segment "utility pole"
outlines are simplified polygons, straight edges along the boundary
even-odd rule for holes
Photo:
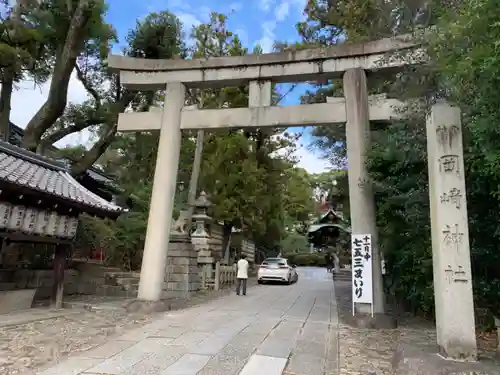
[[[192,219],[194,208],[194,204],[196,200],[197,189],[198,185],[201,168],[202,161],[202,157],[204,141],[204,130],[198,130],[197,135],[195,153],[188,193],[188,211],[187,224],[186,229],[189,234],[191,233]],[[200,96],[199,108],[202,109],[203,107],[203,91]]]

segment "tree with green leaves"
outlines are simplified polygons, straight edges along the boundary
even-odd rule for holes
[[[288,180],[294,173],[290,157],[296,137],[290,134],[275,131],[264,133],[257,129],[252,131],[236,130],[226,130],[205,134],[200,182],[200,188],[209,193],[214,204],[213,218],[224,223],[226,244],[233,227],[244,229],[248,235],[259,239],[266,249],[278,248],[284,235],[285,215],[302,221],[312,196],[306,192],[309,186],[306,180],[295,179],[295,186],[288,188]],[[108,148],[98,160],[104,171],[115,176],[133,203],[131,212],[121,217],[112,225],[118,239],[112,247],[119,249],[117,259],[135,259],[137,247],[141,249],[145,232],[130,229],[128,219],[137,222],[143,220],[141,228],[145,230],[150,194],[153,180],[158,138],[158,132],[117,134]],[[208,23],[193,28],[191,35],[195,42],[190,49],[178,54],[178,58],[189,57],[237,56],[248,52],[241,44],[238,37],[227,29],[225,16],[213,12]],[[203,108],[243,107],[248,105],[248,86],[209,90],[188,90],[188,103]],[[186,189],[180,190],[181,186],[187,187],[193,167],[193,159],[196,133],[187,131],[183,133],[178,179],[179,187],[175,202],[175,214],[187,209]],[[156,35],[170,36],[159,29],[166,23],[156,15],[148,15],[144,21],[139,21],[136,33],[145,47],[151,43],[149,51],[164,42],[154,37]],[[162,92],[154,93],[137,93],[138,98],[145,98],[151,94],[152,102],[160,104],[163,99]],[[155,20],[156,32],[137,34],[137,30],[144,28],[148,30],[149,20]],[[290,194],[289,203],[283,200]],[[73,150],[76,157],[80,150]],[[306,187],[301,189],[302,181]]]
[[[62,115],[53,126],[48,129],[38,145],[38,151],[43,153],[50,146],[67,135],[87,129],[93,130],[97,139],[91,148],[72,164],[72,174],[77,175],[82,174],[100,158],[116,137],[118,114],[129,108],[139,111],[147,111],[152,104],[159,103],[160,97],[155,92],[139,92],[122,87],[117,74],[109,72],[103,55],[98,58],[80,61],[82,65],[75,68],[78,78],[89,93],[90,99],[80,104],[70,104]],[[136,28],[130,31],[126,39],[127,45],[124,49],[125,55],[133,57],[162,58],[178,58],[185,55],[185,48],[183,43],[181,25],[176,16],[168,12],[149,14],[145,19],[137,22]]]
[[[51,83],[46,101],[29,122],[25,130],[23,141],[23,145],[27,150],[36,151],[45,132],[50,129],[63,114],[67,104],[67,93],[71,75],[75,68],[79,79],[86,73],[81,71],[83,61],[87,64],[92,64],[102,60],[108,49],[108,43],[115,38],[114,30],[104,22],[104,15],[106,11],[106,6],[103,0],[41,0],[36,11],[42,11],[47,27],[43,29],[43,37],[41,41],[51,57]],[[86,82],[82,80],[85,87]]]
[[[51,72],[51,65],[52,59],[50,50],[45,42],[49,24],[47,20],[47,11],[39,6],[38,1],[23,1],[19,0],[12,5],[7,0],[0,2],[5,11],[0,16],[0,81],[1,85],[0,94],[0,139],[7,141],[9,140],[11,99],[15,84],[24,79],[32,79],[36,85],[42,83],[48,79]]]
[[[429,104],[440,97],[460,105],[463,112],[465,163],[468,194],[469,224],[475,301],[480,306],[500,310],[498,299],[493,296],[500,292],[499,257],[494,249],[498,240],[498,213],[492,201],[498,201],[498,177],[495,159],[499,146],[496,141],[498,107],[495,102],[497,71],[495,42],[498,38],[497,17],[494,2],[486,0],[474,3],[441,1],[432,3],[416,0],[408,17],[395,17],[393,2],[384,2],[390,7],[381,14],[374,1],[356,5],[356,0],[319,5],[312,1],[307,22],[302,25],[304,42],[331,45],[347,37],[346,43],[362,40],[372,40],[395,33],[417,31],[419,25],[434,25],[434,29],[426,32],[421,40],[431,59],[428,64],[402,72],[385,83],[372,82],[370,90],[387,93],[402,99],[420,97],[420,105],[410,118],[380,128],[373,134],[372,147],[368,155],[368,165],[376,196],[377,218],[380,230],[380,242],[387,266],[386,285],[399,304],[410,310],[428,315],[433,315],[432,254],[431,250],[425,124],[425,114]],[[327,153],[345,155],[345,142],[338,132],[319,129],[316,134],[322,138],[317,144]],[[325,92],[339,92],[341,86],[335,83],[321,92],[312,92],[303,100],[323,100]],[[387,27],[390,23],[378,21],[380,19],[394,19],[398,27]],[[362,22],[368,17],[377,22]],[[338,155],[330,155],[332,161]]]

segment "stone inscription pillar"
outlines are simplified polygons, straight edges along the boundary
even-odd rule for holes
[[[371,186],[365,182],[368,178],[365,153],[370,143],[369,107],[366,75],[363,69],[348,69],[344,75],[343,82],[346,110],[346,131],[350,209],[352,234],[371,234],[372,240],[372,265],[374,314],[384,314],[384,296],[380,254],[378,244],[378,233],[376,224],[374,196]],[[370,313],[370,305],[358,304],[355,308],[357,312]]]
[[[138,300],[151,301],[157,301],[161,298],[166,268],[166,263],[171,225],[174,200],[176,189],[176,183],[181,143],[181,113],[185,100],[185,86],[181,83],[168,83],[166,90],[166,98],[163,111],[162,124],[160,133],[154,180],[149,212],[148,223],[143,256],[138,294]]]
[[[442,355],[449,358],[472,360],[476,359],[477,353],[472,285],[467,211],[460,110],[445,103],[440,103],[433,106],[427,120],[427,140],[429,180],[430,207],[432,238],[433,270],[438,345]]]

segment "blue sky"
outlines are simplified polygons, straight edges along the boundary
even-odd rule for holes
[[[169,0],[165,1],[153,0],[141,2],[133,0],[108,0],[109,8],[107,19],[117,30],[120,41],[119,45],[115,46],[114,50],[119,52],[119,47],[123,45],[125,37],[129,30],[135,27],[137,20],[152,12],[168,10],[176,14],[183,24],[185,33],[189,34],[192,27],[208,21],[211,12],[218,12],[228,16],[228,29],[237,34],[244,45],[250,50],[258,44],[263,48],[264,52],[271,52],[274,41],[296,42],[300,40],[296,28],[296,24],[304,19],[303,10],[307,0],[192,0],[188,1],[178,0]],[[307,90],[307,84],[296,86],[293,92],[286,96],[280,104],[285,106],[299,103],[299,96]],[[280,90],[287,92],[289,86],[281,85]]]
[[[138,1],[134,0],[108,0],[109,6],[108,19],[118,31],[121,37],[125,35],[127,31],[135,26],[137,18],[142,18],[150,12],[168,10],[176,14],[183,23],[187,32],[195,25],[208,21],[209,14],[213,11],[229,15],[228,25],[229,29],[238,35],[245,45],[251,48],[258,43],[264,48],[265,52],[269,52],[275,40],[288,41],[294,41],[299,39],[294,27],[303,17],[303,11],[306,0],[208,0],[169,0],[165,1],[155,0]]]
[[[176,14],[184,25],[184,32],[189,33],[192,27],[208,21],[211,12],[223,13],[228,16],[228,29],[237,34],[244,45],[250,50],[259,43],[265,52],[271,52],[274,41],[293,42],[300,40],[296,28],[296,24],[304,19],[303,10],[307,0],[193,0],[189,1],[175,0],[160,1],[154,0],[139,2],[132,0],[108,0],[110,6],[107,19],[117,30],[121,41],[129,30],[135,27],[137,18],[141,18],[152,12],[168,10]],[[301,141],[304,146],[300,151],[301,165],[311,171],[317,172],[325,170],[327,164],[316,157],[316,153],[307,148],[311,142],[310,129],[289,129],[293,131],[300,131],[303,135]],[[290,94],[286,95],[280,104],[284,106],[298,104],[300,96],[309,87],[306,83],[297,86]],[[279,90],[286,93],[290,85],[280,85]]]

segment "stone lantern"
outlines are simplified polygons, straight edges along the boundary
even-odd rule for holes
[[[191,236],[192,243],[198,245],[207,245],[210,236],[210,232],[209,227],[213,220],[208,214],[208,209],[213,205],[208,198],[206,193],[202,191],[199,196],[196,200],[194,204],[194,212],[192,218],[192,220],[195,225],[195,229]]]

